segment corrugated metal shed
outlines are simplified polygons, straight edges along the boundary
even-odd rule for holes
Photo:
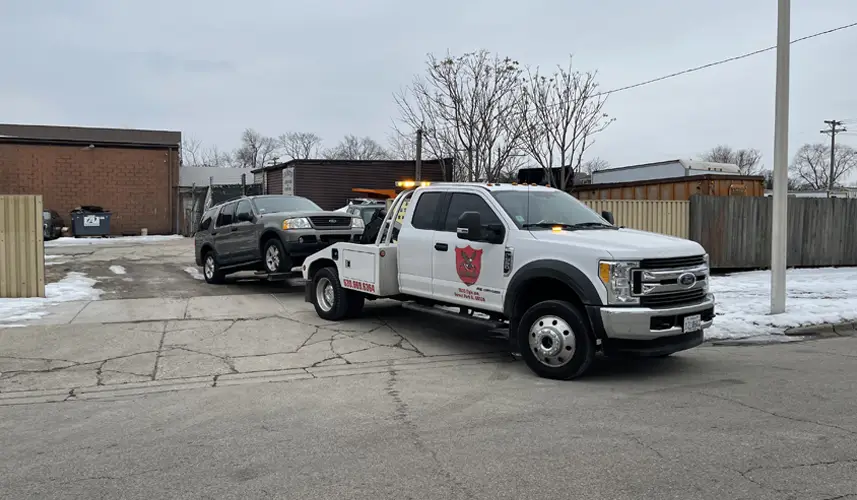
[[[591,184],[599,184],[673,178],[683,176],[714,175],[739,175],[740,171],[737,165],[724,163],[719,163],[680,159],[671,160],[599,170],[592,173],[591,178]]]

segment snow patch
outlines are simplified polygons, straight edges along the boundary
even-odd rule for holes
[[[760,271],[737,273],[725,276],[712,276],[711,281],[711,290],[715,295],[716,300],[714,325],[706,333],[706,337],[712,339],[745,339],[776,335],[781,340],[790,340],[782,334],[788,328],[829,323],[837,323],[857,320],[857,268],[793,269],[787,271],[786,284],[787,292],[786,313],[770,316],[770,289],[771,271]]]
[[[109,270],[113,273],[117,275],[123,275],[127,274],[125,269],[123,266],[117,265],[110,265]]]
[[[148,235],[146,236],[134,236],[101,238],[84,238],[64,237],[45,242],[45,247],[74,246],[119,244],[124,243],[139,244],[154,243],[184,239],[185,237],[181,235]]]
[[[0,299],[0,327],[12,327],[25,326],[17,323],[24,321],[40,319],[47,314],[46,308],[55,304],[65,302],[99,300],[103,291],[93,288],[97,281],[88,277],[84,273],[76,272],[69,272],[63,280],[45,285],[46,298],[24,298]]]
[[[204,276],[203,275],[198,268],[194,267],[187,267],[183,269],[187,273],[193,278],[199,280],[204,280]]]

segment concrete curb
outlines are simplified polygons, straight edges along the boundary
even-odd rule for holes
[[[810,325],[790,328],[785,330],[784,334],[787,336],[807,336],[825,338],[840,337],[857,336],[857,322],[848,321],[839,323],[831,324]]]

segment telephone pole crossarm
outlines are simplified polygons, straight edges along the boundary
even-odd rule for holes
[[[828,125],[829,129],[821,130],[820,133],[830,135],[831,140],[830,151],[830,157],[829,170],[827,184],[827,195],[829,199],[832,195],[832,192],[834,187],[835,175],[835,158],[836,136],[839,133],[848,131],[842,126],[843,122],[838,120],[825,120],[824,123]]]

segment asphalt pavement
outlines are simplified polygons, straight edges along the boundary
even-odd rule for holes
[[[701,347],[673,358],[644,362],[598,360],[590,376],[569,383],[538,379],[522,363],[501,359],[416,367],[391,363],[377,371],[283,380],[259,380],[238,385],[185,387],[168,392],[114,393],[94,400],[70,398],[62,403],[0,405],[0,499],[139,499],[162,498],[260,499],[543,499],[547,498],[626,499],[787,499],[827,500],[857,498],[857,411],[854,374],[857,370],[857,338],[839,338],[779,345],[735,347]]]

